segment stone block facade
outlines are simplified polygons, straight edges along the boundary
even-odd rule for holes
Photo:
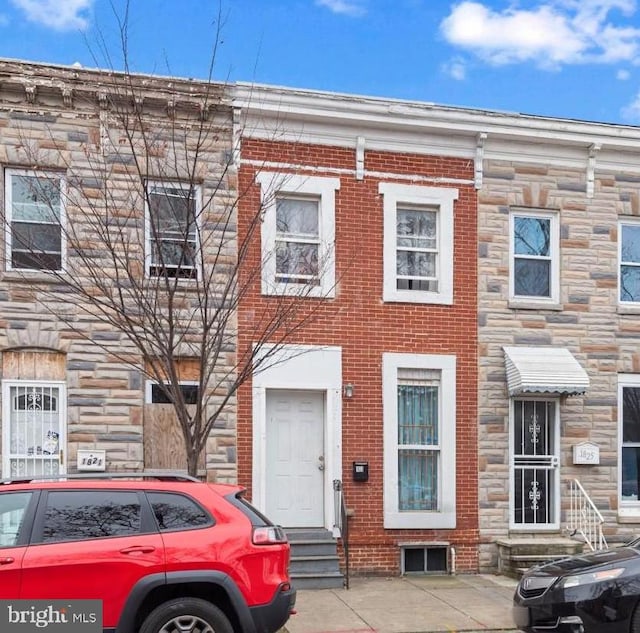
[[[120,266],[122,289],[144,282],[150,240],[145,222],[144,181],[196,183],[203,200],[200,240],[205,267],[233,266],[236,259],[235,235],[226,231],[223,245],[216,235],[222,215],[235,206],[236,171],[230,161],[232,142],[232,111],[221,85],[34,64],[4,61],[0,62],[0,202],[4,236],[10,228],[10,174],[52,174],[63,183],[64,223],[62,257],[66,259],[63,276],[12,266],[8,243],[3,236],[0,281],[0,352],[2,363],[3,476],[19,474],[11,469],[20,462],[28,470],[41,455],[40,438],[16,439],[21,421],[11,398],[18,394],[42,394],[51,387],[56,397],[56,431],[64,441],[59,450],[59,461],[67,471],[76,471],[78,450],[105,450],[107,471],[132,470],[153,466],[144,455],[144,410],[149,375],[145,373],[145,360],[108,310],[101,316],[93,305],[84,304],[68,281],[89,285],[114,282],[112,288],[102,287],[99,292],[118,292],[115,271]],[[234,397],[206,443],[206,477],[227,482],[236,480]],[[159,303],[158,311],[174,310],[191,328],[175,346],[176,356],[189,360],[197,354],[200,298],[194,288],[203,282],[182,281],[175,306]],[[236,344],[231,336],[213,373],[212,383],[223,382],[232,370]],[[112,254],[105,247],[107,239],[96,231],[111,229],[118,237]],[[172,467],[186,469],[186,456],[175,453]],[[139,312],[140,304],[124,303],[122,314]],[[219,287],[214,283],[208,289],[214,300]],[[12,458],[24,452],[26,459]]]
[[[479,245],[479,496],[481,543],[480,565],[484,570],[497,568],[495,540],[528,532],[511,526],[513,507],[512,456],[510,452],[510,402],[505,371],[504,346],[526,346],[538,348],[543,359],[546,347],[567,347],[589,376],[590,386],[584,394],[559,398],[559,463],[555,474],[559,477],[560,512],[557,531],[566,532],[570,500],[570,481],[578,479],[605,519],[605,537],[611,542],[626,540],[637,532],[639,518],[619,513],[621,426],[619,420],[619,375],[638,373],[640,334],[637,308],[620,303],[619,222],[638,217],[640,186],[638,155],[627,155],[615,171],[610,165],[594,166],[592,190],[588,191],[589,171],[584,167],[560,165],[538,160],[527,162],[527,148],[522,146],[522,160],[486,160],[483,184],[478,196]],[[555,305],[514,300],[510,293],[509,273],[514,265],[509,218],[513,211],[532,214],[549,210],[559,216],[559,298]],[[594,444],[599,452],[599,463],[591,465],[574,464],[573,447],[585,441]],[[531,535],[545,536],[538,526],[529,526]]]

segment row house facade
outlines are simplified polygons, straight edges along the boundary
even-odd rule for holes
[[[223,256],[235,262],[233,234],[227,235],[226,246],[212,239],[220,208],[232,209],[236,198],[234,173],[228,167],[232,144],[232,108],[224,102],[223,87],[174,79],[121,74],[0,60],[0,208],[3,221],[2,268],[0,275],[0,338],[2,421],[2,476],[11,478],[89,470],[138,470],[142,467],[185,469],[184,445],[170,401],[160,385],[171,380],[171,370],[163,370],[162,355],[170,344],[176,359],[173,378],[188,403],[199,386],[198,340],[188,331],[169,340],[166,326],[168,310],[183,310],[191,330],[198,331],[202,312],[197,288],[203,287],[209,258]],[[236,481],[233,399],[206,443],[199,465],[200,471],[219,481]],[[229,342],[216,371],[225,376],[233,370],[234,341]],[[136,320],[138,335],[147,337],[146,354],[120,324]],[[196,250],[201,263],[186,255]],[[186,232],[180,223],[192,225]]]
[[[169,78],[136,76],[0,60],[0,147],[3,268],[0,274],[1,449],[4,478],[74,471],[88,464],[110,470],[187,467],[171,407],[160,384],[168,380],[119,328],[115,319],[65,295],[76,281],[95,288],[152,289],[158,279],[173,280],[178,309],[189,325],[173,347],[179,392],[187,399],[202,387],[197,341],[202,293],[194,292],[208,265],[219,264],[209,294],[225,306],[226,276],[240,266],[228,337],[220,344],[212,384],[236,378],[243,358],[253,358],[254,372],[224,405],[202,453],[197,472],[209,479],[243,484],[257,507],[286,528],[322,528],[338,536],[337,488],[343,492],[349,512],[351,568],[361,574],[496,570],[501,543],[566,536],[572,493],[578,481],[603,516],[606,539],[613,543],[634,535],[640,522],[640,353],[640,245],[640,132],[637,128],[248,84],[228,86]],[[98,239],[105,226],[119,237],[118,248],[106,255]],[[138,315],[142,306],[134,303],[121,314]],[[203,121],[211,135],[201,144]]]
[[[457,570],[471,572],[478,568],[477,435],[477,203],[473,162],[456,149],[449,150],[448,130],[421,126],[428,114],[415,121],[399,102],[254,86],[235,87],[241,145],[239,217],[243,220],[262,204],[261,242],[255,241],[248,266],[262,271],[239,306],[239,350],[252,346],[253,323],[275,312],[286,299],[298,301],[306,319],[277,351],[277,362],[259,370],[238,394],[238,475],[251,485],[252,498],[274,521],[293,528],[333,528],[337,521],[333,485],[341,485],[349,512],[350,565],[358,573],[378,574],[406,572],[447,571],[454,556]]]
[[[640,513],[638,462],[640,431],[639,292],[640,136],[638,128],[581,122],[509,117],[515,133],[510,139],[488,133],[484,143],[483,183],[478,196],[479,247],[479,501],[481,544],[480,568],[499,568],[501,547],[525,538],[542,542],[583,529],[592,547],[602,546],[599,529],[610,545],[627,541],[638,532]],[[571,520],[578,515],[595,518],[590,527]]]

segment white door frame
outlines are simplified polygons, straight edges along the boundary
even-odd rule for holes
[[[542,394],[538,396],[531,396],[524,394],[520,396],[513,396],[509,400],[509,530],[534,532],[555,531],[560,530],[560,514],[561,510],[560,497],[560,445],[561,441],[560,432],[560,404],[559,397],[551,394]],[[514,404],[515,400],[522,401],[552,402],[554,406],[554,420],[551,431],[554,439],[554,454],[550,455],[551,459],[547,466],[554,471],[555,477],[553,488],[553,502],[554,522],[545,524],[522,524],[513,522],[514,515],[515,485],[514,477],[515,473],[514,446]]]
[[[252,503],[263,512],[266,504],[266,394],[269,389],[320,391],[325,393],[324,443],[325,448],[324,493],[324,527],[333,531],[335,526],[333,480],[342,478],[342,402],[341,398],[342,380],[341,347],[285,345],[266,361],[267,367],[253,376],[252,404],[253,422]]]
[[[55,388],[59,389],[60,411],[59,448],[62,460],[59,466],[59,474],[65,474],[67,470],[68,451],[67,446],[67,402],[66,385],[65,381],[47,380],[11,380],[2,380],[2,477],[11,478],[10,471],[10,435],[11,413],[10,391],[12,387],[21,387],[32,385]]]

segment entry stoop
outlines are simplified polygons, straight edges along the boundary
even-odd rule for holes
[[[531,567],[572,555],[583,553],[584,549],[583,543],[570,538],[559,536],[555,537],[528,537],[500,539],[496,541],[498,548],[498,572],[505,575],[518,578]]]
[[[344,586],[344,577],[340,570],[337,549],[337,541],[329,530],[322,528],[284,528],[291,546],[291,555],[290,574],[293,586],[297,589],[321,589],[340,588]]]

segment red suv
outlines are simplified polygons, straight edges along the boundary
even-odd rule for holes
[[[0,488],[0,600],[70,600],[93,599],[102,601],[103,631],[113,633],[170,633],[187,631],[201,633],[273,633],[283,626],[293,609],[296,597],[288,576],[290,550],[285,534],[242,498],[242,487],[204,483],[186,476],[161,473],[133,474],[90,478],[68,475],[64,479],[3,482]]]

